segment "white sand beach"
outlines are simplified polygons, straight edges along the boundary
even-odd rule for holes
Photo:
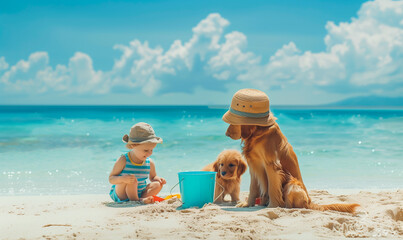
[[[312,190],[310,194],[313,201],[319,204],[342,203],[357,203],[361,205],[355,215],[330,211],[324,212],[302,209],[266,208],[261,207],[243,208],[236,208],[228,204],[219,205],[209,204],[200,209],[194,208],[180,210],[180,201],[174,199],[150,205],[142,205],[134,202],[119,204],[113,203],[107,194],[103,195],[41,196],[0,197],[1,216],[0,221],[0,239],[7,239],[269,239],[329,239],[352,238],[403,238],[403,190],[393,190],[374,192],[365,191],[349,194],[342,194],[340,189],[335,195],[325,191]],[[246,198],[247,192],[242,192],[242,198]]]

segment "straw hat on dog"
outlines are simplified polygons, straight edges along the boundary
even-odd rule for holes
[[[227,123],[234,125],[249,125],[270,126],[274,124],[276,119],[270,111],[270,105],[268,96],[264,92],[254,89],[241,89],[235,93],[232,99],[231,105],[228,111],[223,115],[222,119]]]

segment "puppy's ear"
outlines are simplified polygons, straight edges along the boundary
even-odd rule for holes
[[[246,139],[250,137],[256,129],[256,126],[254,125],[242,125],[241,128],[241,135],[242,139]]]
[[[214,166],[214,171],[217,172],[217,178],[220,178],[221,177],[220,173],[219,168],[220,163],[219,158],[215,161]]]
[[[247,165],[243,159],[242,158],[238,160],[238,163],[237,174],[239,178],[242,174],[244,174],[247,168]]]

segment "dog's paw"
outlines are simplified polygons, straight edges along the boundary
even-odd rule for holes
[[[244,201],[246,202],[239,202],[236,206],[236,207],[241,208],[250,207],[248,203],[249,202]]]
[[[274,208],[279,207],[279,205],[274,203],[270,202],[267,207],[270,208]]]
[[[279,202],[270,201],[269,205],[267,206],[270,208],[285,207],[285,203],[283,202],[277,203]]]

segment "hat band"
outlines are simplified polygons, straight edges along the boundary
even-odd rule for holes
[[[159,138],[155,136],[151,136],[153,137],[145,138],[135,138],[137,139],[133,138],[129,138],[129,142],[130,141],[134,143],[139,143],[150,140],[157,139]]]
[[[270,114],[270,110],[266,112],[262,113],[251,113],[245,112],[234,110],[234,109],[230,107],[229,110],[232,113],[240,116],[254,118],[260,118],[268,116]]]

